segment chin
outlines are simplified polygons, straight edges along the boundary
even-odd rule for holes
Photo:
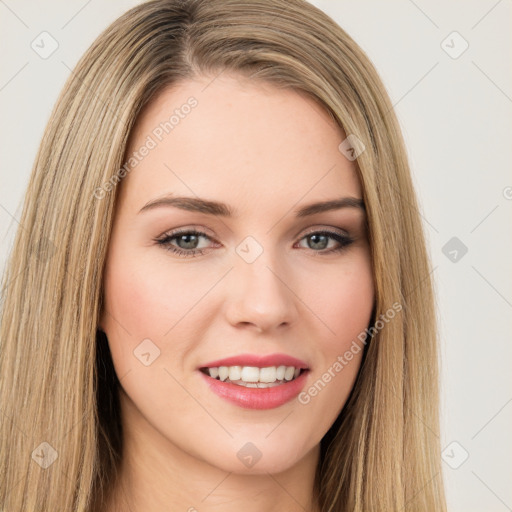
[[[314,455],[313,448],[304,446],[304,443],[297,441],[297,436],[293,434],[287,434],[288,444],[277,440],[264,439],[268,432],[267,430],[265,434],[246,437],[242,440],[238,435],[235,441],[231,441],[229,446],[218,445],[218,453],[214,454],[213,458],[208,458],[208,463],[224,471],[242,475],[275,474],[287,471],[308,455]]]

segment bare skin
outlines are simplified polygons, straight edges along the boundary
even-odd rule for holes
[[[107,334],[116,372],[121,381],[121,404],[125,446],[119,482],[108,505],[108,511],[155,512],[172,511],[318,511],[313,491],[320,441],[343,408],[360,366],[362,351],[357,353],[337,372],[332,367],[370,322],[374,296],[370,251],[365,228],[364,210],[353,205],[298,218],[294,211],[312,203],[348,197],[362,199],[362,189],[353,163],[337,149],[346,136],[315,102],[301,94],[264,85],[224,73],[214,80],[204,77],[167,89],[150,103],[136,124],[128,154],[142,147],[150,135],[157,143],[121,182],[105,274],[105,305],[100,326]],[[287,354],[308,363],[305,392],[330,371],[329,383],[300,401],[296,398],[274,408],[258,410],[240,407],[213,393],[199,370],[205,363],[239,354]],[[169,194],[224,202],[237,213],[232,218],[189,211],[166,205],[140,210],[150,202]],[[192,96],[198,101],[161,140],[156,139],[155,129]],[[237,456],[244,446],[256,447],[262,457],[250,467]],[[179,228],[206,234],[168,237],[166,246],[156,242]],[[145,339],[146,360],[160,354],[147,366],[134,353]],[[236,248],[262,252],[249,263]],[[351,244],[321,233],[326,230],[351,239]],[[173,248],[187,252],[204,251],[193,258],[171,252]]]

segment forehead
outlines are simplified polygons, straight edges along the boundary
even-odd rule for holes
[[[205,197],[264,208],[280,202],[297,203],[303,197],[305,202],[320,198],[329,198],[341,194],[361,197],[361,190],[354,163],[345,158],[338,148],[345,137],[344,132],[317,102],[303,93],[223,73],[217,77],[203,77],[178,83],[164,90],[149,103],[138,118],[131,136],[126,161],[138,154],[135,164],[123,182],[124,195],[141,206],[150,198],[168,192]]]

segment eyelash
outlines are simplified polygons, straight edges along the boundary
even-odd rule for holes
[[[196,257],[204,254],[207,249],[198,249],[186,250],[173,246],[170,242],[181,235],[193,235],[202,236],[211,239],[206,233],[192,229],[184,229],[164,234],[163,236],[154,240],[158,245],[162,246],[174,254],[185,257]],[[313,235],[325,235],[335,240],[341,244],[339,247],[318,251],[311,249],[310,250],[321,255],[337,253],[344,251],[350,245],[354,242],[354,239],[346,235],[326,230],[320,230],[307,233],[299,241],[304,239]]]

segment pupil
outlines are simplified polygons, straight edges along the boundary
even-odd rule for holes
[[[315,234],[310,236],[310,240],[313,242],[313,246],[315,246],[311,248],[321,249],[325,249],[327,245],[326,240],[327,242],[327,237],[324,235],[322,235]],[[323,239],[323,243],[318,241],[319,238]],[[317,245],[319,244],[320,246]]]
[[[197,247],[194,246],[197,244],[197,235],[189,234],[184,234],[186,235],[181,235],[180,239],[178,239],[182,241],[185,240],[185,244],[186,246],[181,248],[189,249],[193,249]],[[187,241],[184,239],[190,239],[188,238],[192,238],[192,241]],[[187,245],[191,243],[191,246]]]

